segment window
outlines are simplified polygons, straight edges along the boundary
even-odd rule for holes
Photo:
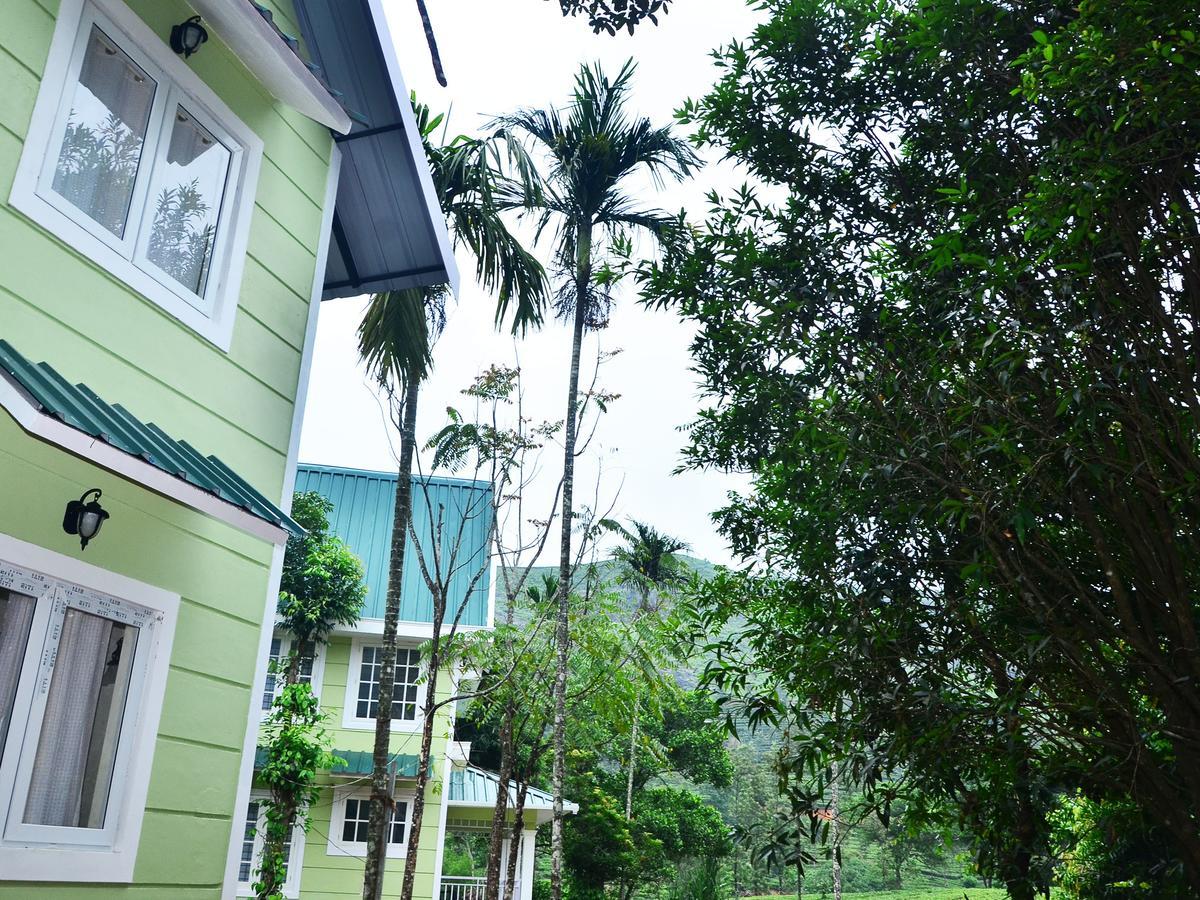
[[[252,195],[261,153],[261,143],[140,18],[118,0],[63,0],[53,43],[10,202],[67,243],[218,344],[227,348],[240,280]]]
[[[275,670],[284,664],[294,641],[288,637],[277,635],[272,638],[269,654],[269,662],[261,705],[264,717],[269,711],[283,686],[283,674]],[[315,668],[318,656],[316,647],[309,641],[302,650],[298,678],[299,683],[315,684],[314,691],[319,688],[319,673]],[[314,681],[314,672],[317,676]]]
[[[0,871],[3,877],[64,880],[61,849],[65,845],[120,857],[121,866],[113,863],[105,880],[127,880],[131,878],[167,661],[159,651],[178,603],[178,598],[63,557],[55,567],[56,555],[0,534],[0,721]],[[27,555],[50,570],[86,576],[96,573],[122,591],[123,596],[106,593],[11,560]],[[54,848],[58,864],[39,856],[37,847]]]
[[[244,820],[241,850],[238,867],[238,896],[253,896],[253,882],[263,843],[261,833],[264,824],[262,802],[266,798],[266,794],[252,794]],[[299,897],[301,865],[291,866],[294,859],[302,862],[304,842],[304,828],[293,827],[290,839],[284,851],[287,874],[283,892],[286,897]]]
[[[364,793],[334,800],[333,819],[328,851],[328,855],[365,855],[372,800]],[[388,842],[388,856],[405,856],[409,807],[409,800],[397,798],[394,803],[392,820],[389,827]]]
[[[417,718],[417,695],[420,676],[420,653],[414,648],[402,648],[397,650],[392,707],[392,720],[411,722]],[[380,679],[383,663],[383,647],[367,645],[361,648],[356,713],[358,719],[377,719]]]

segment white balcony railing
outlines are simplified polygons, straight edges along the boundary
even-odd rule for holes
[[[483,900],[485,889],[485,878],[479,877],[453,876],[443,876],[441,880],[441,887],[440,900]],[[513,898],[521,898],[519,879],[514,884]]]

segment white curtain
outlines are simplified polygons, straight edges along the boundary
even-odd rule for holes
[[[66,613],[51,680],[24,816],[25,823],[74,827],[80,826],[81,797],[102,679],[110,652],[110,640],[115,622],[71,608]]]
[[[3,749],[12,713],[17,684],[25,654],[32,619],[36,603],[33,597],[0,589],[0,749]]]

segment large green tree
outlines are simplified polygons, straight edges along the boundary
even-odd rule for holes
[[[746,697],[752,718],[787,720],[809,739],[793,748],[796,771],[840,756],[882,812],[903,789],[955,807],[979,845],[981,867],[1004,880],[1014,898],[1029,898],[1047,881],[1047,814],[1054,791],[1077,785],[1096,799],[1130,797],[1163,833],[1200,892],[1200,664],[1196,625],[1200,592],[1200,265],[1200,65],[1193,4],[1154,0],[1055,2],[1048,0],[771,0],[752,40],[719,53],[722,75],[712,94],[682,110],[702,141],[733,157],[762,187],[715,200],[691,247],[644,274],[650,300],[674,305],[698,324],[694,358],[714,401],[694,431],[692,462],[753,472],[754,488],[722,512],[721,524],[750,573],[718,580],[701,594],[714,628],[744,628],[712,675],[728,692]]]
[[[394,802],[389,789],[390,731],[397,633],[405,557],[413,510],[412,474],[416,444],[416,419],[420,388],[431,367],[433,346],[444,322],[448,291],[444,285],[379,294],[372,298],[359,329],[360,351],[369,371],[389,395],[400,434],[399,465],[383,631],[383,662],[380,673],[379,700],[373,755],[372,796],[363,891],[363,900],[377,900],[384,873],[387,828]],[[514,333],[540,321],[547,291],[543,267],[509,230],[502,217],[503,199],[524,193],[505,173],[509,162],[494,140],[459,136],[439,145],[434,139],[443,117],[432,117],[427,107],[417,103],[415,110],[436,192],[455,246],[468,249],[476,261],[475,275],[482,288],[496,295],[496,323],[511,319]],[[406,900],[412,897],[432,743],[436,688],[443,659],[442,628],[449,612],[450,621],[457,623],[457,610],[446,610],[446,591],[434,591],[432,618],[433,637],[425,664],[427,672],[418,770],[401,895]]]
[[[577,563],[571,544],[575,522],[574,479],[580,409],[579,377],[583,334],[606,323],[611,299],[597,277],[596,261],[603,259],[606,247],[640,233],[661,241],[674,234],[677,220],[657,210],[644,208],[631,196],[631,179],[638,175],[684,178],[697,166],[697,159],[686,143],[673,135],[669,126],[654,126],[648,119],[630,115],[626,106],[635,66],[628,61],[611,80],[597,66],[582,66],[576,77],[574,94],[566,109],[524,109],[497,121],[498,132],[525,143],[544,172],[536,191],[525,191],[519,199],[520,207],[534,220],[539,237],[549,227],[553,229],[554,259],[563,282],[556,296],[556,312],[572,326],[564,436],[557,626],[556,718],[554,730],[554,815],[552,837],[552,900],[562,900],[562,837],[568,656],[570,648],[569,599]]]

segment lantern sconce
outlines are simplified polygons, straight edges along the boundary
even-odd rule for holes
[[[101,489],[92,489],[87,491],[77,500],[70,501],[67,505],[63,521],[63,529],[67,534],[76,535],[80,538],[81,551],[98,534],[104,522],[111,516],[98,502],[101,493]],[[90,502],[87,497],[94,495]]]
[[[173,51],[187,59],[208,39],[208,33],[201,23],[201,17],[196,15],[182,23],[172,26],[169,43]]]

